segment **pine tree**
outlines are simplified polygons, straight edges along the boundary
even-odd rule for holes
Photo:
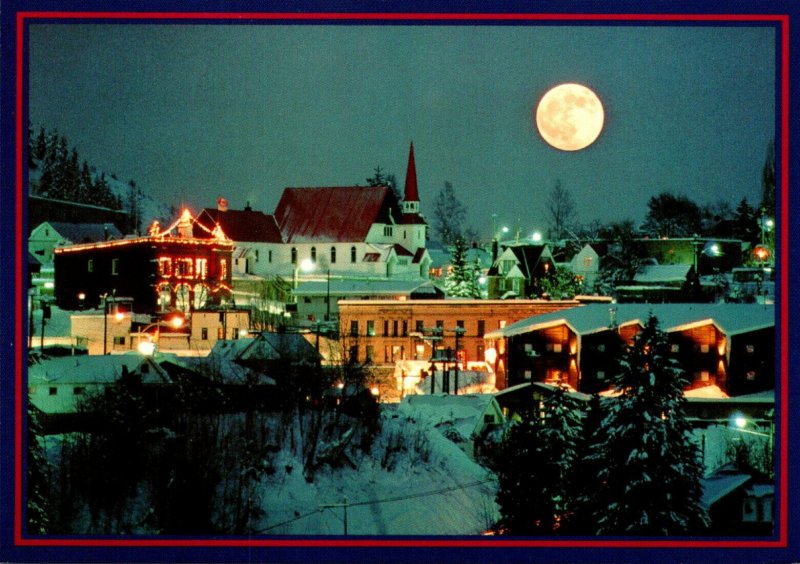
[[[39,438],[42,434],[39,410],[28,401],[28,420],[27,439],[28,443],[27,486],[27,530],[29,534],[47,534],[50,524],[48,495],[47,497],[49,466],[45,451],[39,442]]]
[[[566,388],[558,387],[542,404],[542,413],[512,427],[503,451],[499,474],[499,487],[497,499],[502,517],[496,528],[505,534],[522,535],[541,534],[548,535],[559,534],[566,517],[570,514],[574,499],[577,450],[581,426],[580,406],[566,393]]]
[[[597,488],[589,500],[584,499],[584,508],[590,507],[598,535],[626,535],[671,536],[696,533],[707,526],[707,515],[700,503],[703,468],[698,447],[692,440],[690,427],[685,417],[683,387],[687,383],[684,372],[670,353],[670,346],[666,334],[659,329],[658,321],[652,314],[642,331],[622,355],[619,372],[614,381],[615,388],[620,395],[609,402],[607,414],[597,435],[599,441],[592,446],[590,458],[599,468]]]
[[[445,290],[448,296],[456,297],[475,298],[480,298],[480,290],[478,286],[475,265],[471,265],[467,263],[466,254],[466,246],[463,239],[457,238],[454,245],[451,264],[452,268],[445,281]]]

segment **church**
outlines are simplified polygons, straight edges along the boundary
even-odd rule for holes
[[[281,277],[296,286],[300,281],[324,278],[332,279],[363,279],[412,280],[427,279],[431,260],[426,248],[426,222],[421,214],[413,142],[410,147],[402,202],[398,202],[393,190],[388,186],[292,187],[285,188],[273,215],[269,215],[246,206],[244,210],[228,210],[225,198],[219,198],[217,209],[205,208],[196,219],[210,231],[218,226],[233,243],[233,276],[252,275],[265,278]]]

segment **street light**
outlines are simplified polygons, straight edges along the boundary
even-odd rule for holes
[[[167,321],[162,320],[151,323],[139,330],[138,335],[139,336],[138,341],[137,350],[141,353],[147,356],[151,355],[157,350],[157,346],[160,334],[160,331],[156,330],[156,337],[155,342],[149,334],[147,341],[143,341],[143,337],[147,332],[150,329],[154,327],[169,327],[175,329],[181,328],[185,322],[185,318],[178,316],[176,316]]]

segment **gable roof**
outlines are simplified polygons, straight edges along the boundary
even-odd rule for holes
[[[111,384],[119,380],[123,373],[123,369],[129,372],[140,372],[140,367],[146,364],[150,366],[147,373],[142,374],[142,382],[146,384],[155,383],[168,383],[170,379],[166,371],[149,357],[136,352],[115,355],[82,355],[62,357],[44,360],[33,364],[28,369],[28,379],[29,385],[44,385],[53,384],[74,385]]]
[[[682,283],[686,281],[693,267],[692,265],[684,264],[675,264],[673,265],[643,265],[637,272],[634,277],[634,282],[641,283]]]
[[[490,276],[499,274],[499,266],[504,254],[510,251],[514,256],[518,264],[520,273],[527,279],[531,279],[537,265],[543,257],[550,258],[550,253],[546,245],[533,245],[526,244],[522,245],[509,245],[501,252],[500,256],[491,267],[489,271]]]
[[[773,305],[723,303],[719,304],[685,303],[653,304],[626,303],[624,304],[589,304],[531,317],[486,334],[484,338],[497,338],[514,336],[566,323],[577,333],[583,335],[595,333],[606,330],[611,326],[613,309],[617,326],[636,324],[644,325],[651,312],[657,317],[662,330],[669,332],[682,330],[691,325],[696,326],[701,323],[713,323],[723,332],[729,336],[775,326],[775,309]]]
[[[236,242],[253,242],[282,243],[282,237],[274,217],[252,209],[223,211],[211,208],[205,208],[195,220],[211,231],[218,222],[225,236]]]
[[[80,223],[58,222],[52,221],[47,223],[60,235],[65,239],[75,244],[84,243],[99,242],[111,239],[120,239],[124,237],[119,229],[112,223]]]
[[[397,201],[391,189],[385,186],[372,187],[354,186],[341,187],[285,188],[274,214],[275,219],[285,243],[318,242],[364,242],[372,225],[376,223],[391,224],[400,219],[402,215]]]

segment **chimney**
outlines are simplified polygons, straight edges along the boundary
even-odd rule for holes
[[[248,211],[252,211],[252,209],[248,200],[244,209],[244,210],[250,212]]]
[[[217,207],[218,211],[228,211],[228,203],[227,199],[221,196],[219,196],[217,202]]]

